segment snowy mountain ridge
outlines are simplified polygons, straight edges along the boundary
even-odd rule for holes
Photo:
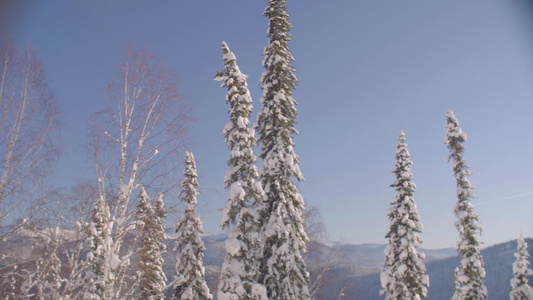
[[[384,259],[384,251],[386,244],[367,243],[361,244],[355,244],[340,242],[324,242],[312,241],[308,243],[308,250],[307,257],[315,259],[319,256],[331,255],[339,257],[331,258],[335,263],[349,263],[355,266],[367,268],[373,268],[377,270],[382,267]],[[203,238],[207,248],[206,260],[211,261],[217,261],[220,257],[216,258],[209,255],[215,255],[215,248],[224,250],[224,243],[227,237],[226,233],[215,233],[213,234],[205,234]],[[420,248],[420,251],[426,254],[426,261],[430,262],[446,258],[452,257],[456,255],[456,248],[451,248],[431,249]],[[222,260],[224,253],[218,255],[222,255]]]
[[[305,257],[311,277],[312,284],[320,274],[324,277],[317,292],[315,299],[336,299],[342,289],[349,299],[383,299],[379,295],[380,286],[379,273],[383,265],[385,244],[368,243],[364,244],[355,244],[335,242],[323,242],[310,241],[307,246],[308,250]],[[484,280],[491,299],[506,299],[511,288],[510,283],[512,276],[512,266],[516,249],[516,240],[503,243],[484,248],[482,252],[488,277]],[[455,248],[431,249],[419,249],[426,254],[427,272],[430,278],[429,299],[449,299],[453,293],[454,285],[454,269],[459,261]],[[228,236],[224,233],[207,233],[202,236],[206,248],[204,260],[206,271],[206,280],[210,288],[216,290],[221,267],[225,254],[225,241]],[[40,243],[46,243],[46,239],[38,238],[34,230],[22,230],[6,239],[5,246],[16,250],[23,259],[39,256],[38,249]],[[177,255],[169,250],[164,256],[164,264],[163,268],[168,278],[172,278]],[[75,237],[73,230],[67,230],[58,232],[51,229],[39,229],[46,234],[56,234],[64,239],[68,245],[74,246],[74,241],[70,241]],[[167,228],[167,249],[171,249],[174,242],[175,235],[172,228]],[[533,245],[533,239],[527,237],[526,242]],[[533,255],[533,248],[529,248],[529,252]],[[132,240],[126,239],[127,244]]]

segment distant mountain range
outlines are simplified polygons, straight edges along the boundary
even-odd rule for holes
[[[336,254],[332,258],[336,263],[347,262],[359,267],[371,269],[380,270],[383,264],[384,258],[384,251],[387,244],[352,244],[335,242],[331,243],[317,242],[313,241],[308,244],[308,250],[307,259],[317,260],[326,256]],[[205,235],[203,239],[207,249],[205,256],[205,260],[216,264],[222,263],[225,254],[224,245],[227,235],[220,232],[219,234]],[[450,248],[436,249],[436,250],[420,248],[419,251],[426,253],[426,262],[436,261],[445,258],[451,257],[456,255],[456,248]]]
[[[379,272],[383,266],[385,244],[355,244],[315,242],[311,241],[307,246],[308,251],[305,256],[312,284],[315,283],[317,288],[313,299],[318,300],[354,300],[361,299],[366,300],[385,299],[378,294],[381,289]],[[517,246],[516,240],[492,246],[482,250],[487,276],[484,282],[488,289],[489,299],[509,299],[510,283],[512,276],[512,264],[515,260],[514,254]],[[450,299],[454,291],[454,270],[459,262],[455,248],[448,248],[433,250],[422,248],[418,250],[426,254],[426,264],[430,278],[429,299]],[[206,270],[206,280],[216,299],[216,291],[221,266],[225,256],[225,241],[228,235],[222,234],[207,234],[203,238],[206,249],[204,253],[204,263]],[[6,240],[4,246],[16,249],[21,257],[28,257],[36,255],[32,245],[37,242],[31,232],[22,230],[16,235]],[[164,256],[165,261],[164,270],[169,280],[174,278],[176,257],[172,250],[174,241],[174,235],[169,229],[166,242],[168,251]],[[533,258],[533,239],[529,238],[525,241],[530,245],[529,252]],[[67,240],[74,234],[69,231],[62,231],[62,236]],[[533,283],[533,275],[529,281]],[[340,293],[345,296],[339,298]]]
[[[517,242],[515,240],[495,245],[482,250],[482,253],[487,274],[484,283],[487,286],[489,299],[509,299],[509,294],[511,290],[510,281],[513,276],[512,271],[512,264],[515,260],[514,253],[516,252]],[[459,260],[454,251],[453,256],[434,260],[430,259],[426,260],[427,273],[430,278],[430,285],[428,293],[428,299],[435,300],[450,300],[454,292],[455,284],[454,270],[459,265]],[[354,293],[356,297],[347,299],[359,299],[372,300],[385,298],[378,295],[381,288],[379,272],[374,273],[362,276],[351,276],[345,280],[353,283],[356,287]],[[533,239],[529,238],[525,241],[532,246],[527,249],[533,258]],[[533,275],[528,279],[533,283]],[[434,253],[427,252],[428,257]],[[443,249],[445,253],[449,253],[447,249]],[[423,252],[428,250],[420,250]]]
[[[315,295],[315,300],[338,299],[341,292],[345,295],[340,299],[353,300],[360,299],[364,300],[385,299],[378,294],[381,289],[379,274],[383,264],[385,244],[352,244],[309,242],[306,259],[311,276],[311,282],[315,281],[318,275],[322,274],[322,285]],[[509,294],[511,290],[510,281],[512,277],[512,264],[515,260],[514,254],[517,246],[516,240],[492,246],[482,250],[487,276],[484,281],[488,289],[489,299],[509,299]],[[445,248],[436,250],[420,248],[419,251],[426,254],[427,273],[430,277],[429,299],[436,300],[444,299],[449,300],[453,295],[455,284],[454,271],[459,262],[455,248]],[[225,235],[205,235],[204,240],[206,248],[204,263],[209,274],[210,284],[214,284],[225,255],[224,247]],[[529,254],[533,257],[533,239],[527,238]],[[210,285],[211,289],[216,290],[216,285]],[[533,275],[529,281],[533,282]]]

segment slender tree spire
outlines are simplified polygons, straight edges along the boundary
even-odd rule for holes
[[[89,279],[90,287],[88,288],[87,297],[100,300],[110,299],[112,297],[110,289],[114,281],[114,279],[111,268],[111,263],[109,260],[111,249],[113,243],[110,231],[110,214],[109,209],[102,196],[97,201],[93,209],[93,213],[88,228],[88,242],[90,250],[87,256],[90,268]]]
[[[516,261],[513,264],[513,273],[514,277],[511,280],[512,291],[510,293],[510,300],[529,300],[533,299],[533,289],[528,283],[528,278],[526,277],[533,275],[533,270],[529,268],[530,263],[528,260],[529,256],[528,249],[528,245],[521,234],[517,242],[517,252],[513,255],[516,257]]]
[[[294,126],[296,122],[296,102],[292,97],[292,92],[296,86],[297,82],[292,65],[293,58],[287,43],[290,39],[289,29],[292,27],[288,20],[285,0],[269,0],[264,14],[269,20],[268,35],[270,39],[268,45],[265,49],[263,63],[265,70],[261,77],[261,88],[263,89],[262,106],[258,114],[257,129],[262,149],[260,156],[262,160],[259,174],[266,196],[265,201],[258,207],[264,251],[261,268],[262,277],[261,281],[267,289],[269,299],[309,299],[307,268],[302,257],[308,239],[304,227],[304,201],[293,180],[304,180],[299,168],[299,156],[294,153],[292,135],[298,133]]]
[[[397,196],[387,213],[390,221],[390,229],[386,236],[390,240],[385,252],[385,264],[381,274],[382,294],[386,295],[386,299],[418,299],[427,297],[427,288],[429,284],[429,277],[425,274],[426,268],[424,262],[426,256],[415,249],[420,246],[421,242],[419,235],[423,230],[423,226],[420,221],[413,195],[417,187],[411,180],[412,176],[410,154],[407,148],[404,131],[400,130],[396,152],[396,160],[394,173],[397,177],[392,186],[397,190]]]
[[[163,223],[166,216],[166,209],[164,208],[163,195],[158,196],[155,209],[151,204],[150,200],[144,188],[141,188],[139,205],[137,206],[136,219],[139,230],[139,239],[141,256],[140,261],[140,273],[139,292],[138,297],[141,299],[163,300],[166,283],[167,279],[162,269],[164,262],[162,255],[166,248],[163,242],[164,238],[164,228]]]
[[[474,188],[466,176],[473,174],[469,170],[462,156],[464,148],[463,144],[467,139],[467,135],[461,129],[453,111],[448,110],[446,114],[447,123],[446,126],[447,133],[445,138],[445,142],[450,151],[448,161],[453,160],[453,168],[456,179],[458,200],[454,208],[454,212],[458,219],[455,224],[460,236],[457,249],[461,260],[460,264],[455,273],[456,277],[456,289],[452,300],[480,300],[487,299],[487,290],[482,280],[486,275],[482,256],[479,248],[480,242],[480,236],[482,228],[478,225],[479,215],[474,212],[474,207],[471,201],[474,196],[472,190]]]
[[[196,196],[199,194],[197,189],[198,185],[196,166],[192,152],[186,152],[184,176],[182,183],[183,189],[180,195],[181,200],[185,203],[185,210],[181,220],[176,227],[177,236],[175,250],[177,256],[176,269],[177,277],[174,282],[174,299],[186,300],[213,299],[205,280],[205,270],[203,264],[203,260],[205,248],[201,236],[203,233],[203,226],[196,208],[197,203]]]
[[[258,173],[255,164],[256,158],[252,149],[256,142],[254,135],[254,130],[249,127],[249,116],[252,111],[252,100],[246,83],[247,75],[240,72],[235,56],[230,50],[226,43],[222,41],[222,51],[225,70],[218,73],[214,80],[223,81],[222,86],[227,88],[226,100],[230,105],[229,113],[230,121],[223,130],[223,134],[230,148],[230,156],[227,163],[231,168],[225,175],[225,188],[229,190],[229,194],[222,218],[222,228],[233,228],[226,242],[226,256],[222,268],[221,278],[218,289],[218,300],[229,299],[266,299],[266,290],[262,285],[256,282],[259,277],[259,263],[261,255],[258,234],[258,224],[255,209],[256,203],[262,201],[264,193],[258,180]]]

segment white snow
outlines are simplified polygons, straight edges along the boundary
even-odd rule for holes
[[[235,256],[242,250],[240,249],[246,248],[246,245],[241,241],[235,238],[227,238],[225,242],[225,246],[226,252],[230,255]]]

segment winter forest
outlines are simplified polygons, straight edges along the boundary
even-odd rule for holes
[[[218,233],[204,231],[205,218],[202,201],[202,179],[195,155],[200,150],[190,129],[198,125],[194,118],[195,100],[181,96],[179,75],[161,62],[151,50],[137,46],[135,41],[124,42],[122,61],[115,63],[115,77],[102,89],[108,104],[94,111],[86,122],[88,132],[83,147],[90,165],[91,179],[78,182],[68,191],[53,184],[55,164],[64,155],[61,139],[64,113],[51,88],[45,67],[54,62],[40,62],[38,53],[31,46],[20,47],[10,39],[0,47],[0,137],[0,299],[144,299],[218,300],[424,299],[480,300],[485,299],[533,300],[531,257],[533,239],[519,233],[527,228],[505,228],[517,233],[513,240],[487,247],[483,243],[483,215],[476,211],[475,178],[468,163],[467,135],[453,110],[442,110],[440,122],[443,131],[441,148],[447,152],[438,168],[445,168],[455,184],[446,188],[455,194],[453,210],[442,212],[454,216],[453,226],[457,237],[455,248],[427,249],[422,247],[424,235],[439,235],[424,228],[425,215],[417,208],[412,156],[408,149],[409,130],[399,125],[391,129],[399,133],[389,150],[391,179],[389,188],[396,195],[388,200],[386,211],[370,217],[386,220],[388,226],[379,230],[383,243],[355,244],[329,241],[321,207],[307,204],[303,186],[322,184],[304,179],[305,161],[299,157],[297,110],[307,105],[306,101],[293,98],[299,83],[291,49],[292,31],[286,0],[267,0],[263,13],[268,37],[262,56],[259,87],[261,91],[259,106],[254,104],[248,75],[240,71],[248,69],[236,56],[242,51],[221,40],[217,65],[212,65],[214,85],[221,85],[218,102],[225,102],[226,111],[220,111],[226,122],[218,142],[226,144],[226,172],[223,177],[224,199]],[[368,183],[353,180],[353,190]],[[350,225],[356,233],[371,230]],[[363,126],[352,130],[372,130]],[[356,155],[353,160],[367,159]],[[364,203],[357,210],[365,211]]]

